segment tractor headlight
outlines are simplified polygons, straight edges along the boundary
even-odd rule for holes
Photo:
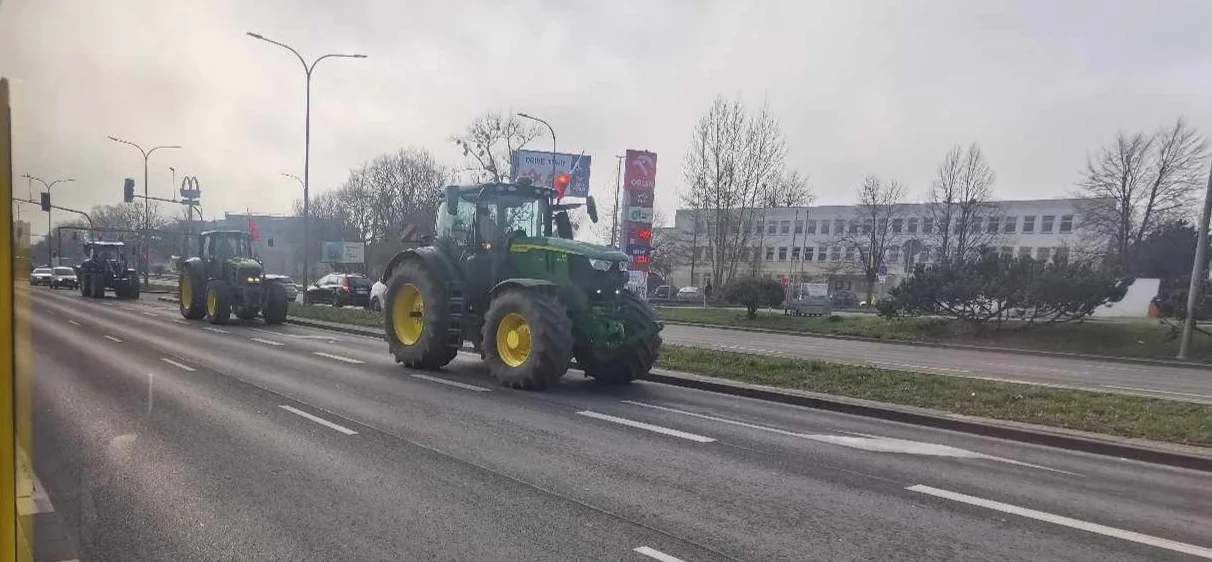
[[[261,281],[259,277],[248,277],[247,279],[246,277],[246,282],[251,284],[260,283],[260,280]]]
[[[594,259],[590,258],[589,261],[591,266],[594,270],[603,271],[609,271],[612,267],[613,262],[608,260],[598,259]]]

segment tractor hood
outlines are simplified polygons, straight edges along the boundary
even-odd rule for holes
[[[626,254],[612,248],[569,239],[553,237],[521,237],[515,239],[511,248],[513,252],[536,251],[547,251],[579,255],[592,259],[599,259],[613,261],[626,261],[628,258]]]
[[[226,262],[229,267],[237,268],[241,271],[247,271],[254,270],[260,275],[262,265],[255,260],[244,258],[229,258]]]

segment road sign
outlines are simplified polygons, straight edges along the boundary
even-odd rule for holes
[[[564,195],[570,197],[588,197],[591,157],[587,155],[554,153],[555,164],[553,177],[552,153],[543,151],[515,150],[511,157],[511,180],[515,181],[520,178],[529,178],[534,186],[554,187],[554,178],[564,173],[569,173],[569,185]]]

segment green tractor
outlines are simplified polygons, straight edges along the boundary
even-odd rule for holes
[[[412,368],[439,369],[451,361],[466,340],[474,344],[494,378],[507,387],[542,390],[565,374],[573,357],[588,376],[608,384],[624,384],[647,374],[659,353],[661,328],[648,304],[627,290],[628,256],[613,249],[573,240],[569,211],[580,204],[555,204],[555,190],[523,183],[502,183],[446,187],[445,200],[438,208],[437,237],[425,246],[400,252],[388,263],[383,277],[387,284],[383,309],[387,342],[396,361]],[[598,220],[592,197],[586,203],[591,220]]]
[[[140,284],[136,269],[128,265],[134,262],[130,258],[128,249],[122,241],[93,241],[85,244],[85,250],[88,255],[87,259],[79,266],[78,277],[81,295],[85,297],[104,298],[106,289],[112,289],[118,299],[138,299],[140,292]]]
[[[261,313],[268,324],[280,324],[285,321],[288,303],[285,289],[281,284],[265,282],[261,264],[254,258],[250,234],[242,231],[208,231],[200,234],[200,256],[184,260],[180,267],[178,292],[180,312],[184,318],[194,320],[205,317],[211,324],[226,324],[232,312],[241,320],[251,320]]]

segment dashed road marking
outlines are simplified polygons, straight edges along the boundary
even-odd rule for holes
[[[716,439],[695,434],[636,421],[617,417],[586,410],[577,412],[580,415],[614,423],[681,438],[701,443],[707,443],[716,441]]]
[[[231,333],[229,331],[218,328],[210,327],[205,327],[202,329],[209,331],[215,332],[216,333],[227,334]]]
[[[251,337],[250,340],[264,344],[274,346],[280,346],[285,345],[280,342],[255,337]]]
[[[1155,390],[1141,388],[1109,385],[1103,384],[1102,387],[1106,388],[1151,393],[1173,395],[1193,397],[1212,399],[1212,395],[1189,393]]]
[[[186,371],[193,372],[197,370],[182,363],[173,360],[168,358],[161,358],[161,360],[169,364],[173,365]]]
[[[181,324],[185,324],[188,323],[184,320],[179,318],[174,318],[170,320],[175,323]]]
[[[353,430],[329,421],[298,409],[288,405],[280,405],[279,407],[285,410],[315,422],[340,432],[346,435],[355,435],[358,433]]]
[[[103,335],[103,337],[116,343],[121,343],[124,341],[121,339],[108,335]]]
[[[684,562],[683,560],[667,554],[647,546],[642,546],[633,549],[633,551],[652,558],[662,562]]]
[[[68,322],[73,325],[78,326],[78,327],[83,326],[83,324],[74,320],[69,319]]]
[[[313,352],[314,355],[316,355],[344,362],[354,364],[362,364],[365,362],[363,361],[346,357],[339,355],[331,354],[323,352]]]
[[[491,389],[475,385],[467,384],[422,374],[413,374],[412,377],[419,379],[442,384],[473,391],[482,392],[490,392]]]
[[[144,311],[141,313],[147,316],[155,317],[160,316],[157,314],[152,312],[146,311]]]
[[[958,502],[994,510],[1036,520],[1107,536],[1201,557],[1212,560],[1212,549],[1202,547],[1124,530],[1053,514],[922,485],[913,485],[905,489]]]

